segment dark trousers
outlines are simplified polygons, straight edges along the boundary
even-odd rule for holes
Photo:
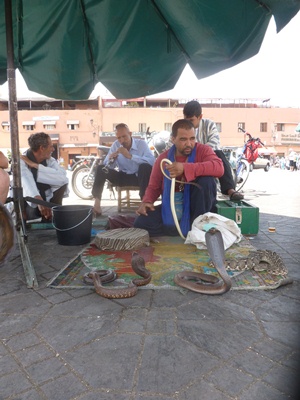
[[[222,194],[228,195],[227,194],[229,193],[227,193],[229,189],[235,189],[235,185],[234,180],[232,174],[232,170],[229,162],[222,150],[215,150],[216,155],[222,160],[224,168],[224,172],[223,176],[219,178],[221,189]]]
[[[49,201],[58,205],[62,205],[63,197],[66,189],[68,185],[66,184],[65,184],[54,192],[53,191],[53,196]],[[25,208],[26,216],[27,220],[31,220],[36,219],[41,217],[41,214],[38,208],[39,207],[31,207],[26,201],[25,203]]]
[[[190,220],[191,224],[198,216],[208,212],[216,212],[216,185],[215,178],[211,177],[204,176],[197,178],[194,182],[201,186],[200,188],[193,185],[190,188]],[[171,236],[175,236],[179,235],[176,226],[172,227],[166,226],[163,223],[161,210],[162,206],[160,205],[155,207],[155,211],[148,211],[148,216],[141,215],[137,217],[134,223],[134,227],[147,230],[150,236],[160,236],[164,235]]]
[[[138,170],[138,174],[127,174],[121,171],[117,171],[113,169],[108,169],[108,173],[102,170],[103,166],[98,166],[96,172],[95,179],[92,190],[92,194],[94,198],[101,199],[103,190],[106,180],[109,180],[113,186],[139,186],[140,189],[139,194],[141,199],[143,197],[149,182],[150,177],[152,169],[152,165],[145,163],[140,165]]]

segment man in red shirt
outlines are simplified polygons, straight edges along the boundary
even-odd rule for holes
[[[171,178],[176,178],[175,191],[176,212],[182,233],[186,235],[190,229],[192,223],[196,217],[210,211],[215,211],[216,197],[216,186],[215,177],[221,177],[224,172],[222,160],[218,158],[212,149],[208,146],[196,142],[195,131],[192,122],[184,119],[180,119],[173,124],[171,136],[173,146],[158,157],[153,167],[149,183],[144,196],[142,202],[137,211],[138,216],[133,227],[144,229],[148,231],[150,236],[168,235],[171,236],[179,235],[171,212],[170,199]],[[166,178],[163,174],[160,167],[162,159],[169,159],[173,164],[165,164],[164,168],[166,173],[170,179]],[[162,204],[158,206],[154,206],[154,202],[158,199],[162,194]]]

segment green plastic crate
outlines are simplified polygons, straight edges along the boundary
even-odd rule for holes
[[[223,201],[218,201],[216,206],[218,214],[223,216],[236,222],[240,229],[242,234],[247,235],[257,235],[259,228],[259,208],[254,206],[251,204],[242,200],[238,201],[233,201],[225,200]]]

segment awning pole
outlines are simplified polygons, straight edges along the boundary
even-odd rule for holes
[[[5,0],[6,35],[7,57],[7,77],[9,93],[9,109],[11,144],[12,165],[13,181],[13,195],[15,206],[17,228],[19,227],[20,221],[19,207],[16,204],[21,197],[22,199],[22,189],[20,168],[19,149],[18,115],[18,111],[16,89],[16,82],[14,60],[13,35],[12,18],[12,9],[11,0]]]
[[[18,117],[18,113],[16,89],[16,80],[14,60],[13,32],[12,19],[12,7],[11,0],[5,0],[6,41],[7,51],[7,77],[9,92],[9,109],[11,145],[13,184],[13,196],[14,208],[16,219],[16,224],[17,234],[23,267],[28,288],[38,287],[38,284],[34,268],[32,265],[28,247],[27,246],[27,237],[25,223],[23,219],[22,214],[24,208],[23,191],[21,181],[19,146]]]

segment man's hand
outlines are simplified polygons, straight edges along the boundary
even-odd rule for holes
[[[184,164],[180,162],[174,162],[171,164],[166,164],[166,169],[169,171],[170,175],[171,178],[175,178],[178,176],[182,175],[184,172]]]
[[[51,208],[46,207],[41,205],[38,205],[38,208],[43,218],[44,217],[46,219],[51,219],[52,215],[52,213]],[[36,199],[44,201],[42,200],[44,199],[40,196],[35,196]]]
[[[26,156],[24,155],[20,155],[20,159],[21,159],[31,168],[39,169],[38,168],[39,164],[32,161]]]
[[[114,160],[115,161],[118,156],[119,153],[117,151],[112,153],[111,153],[109,157],[109,160]]]
[[[148,216],[147,210],[154,211],[155,209],[154,204],[152,203],[146,203],[142,202],[139,207],[137,211],[136,212],[137,215],[143,215]]]
[[[126,158],[130,159],[132,158],[132,154],[124,147],[119,147],[117,152],[119,153],[117,154],[121,154]]]

